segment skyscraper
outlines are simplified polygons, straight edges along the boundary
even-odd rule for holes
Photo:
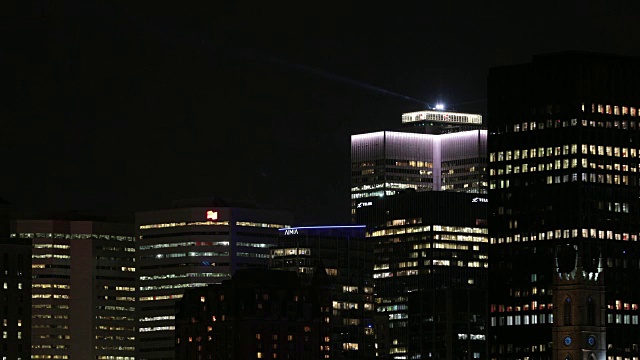
[[[268,267],[270,254],[269,249],[276,244],[279,228],[287,227],[291,219],[288,213],[276,211],[234,206],[218,198],[176,202],[174,209],[136,212],[136,257],[138,285],[138,300],[139,334],[137,344],[137,359],[173,359],[175,355],[174,347],[175,329],[175,302],[182,297],[185,289],[219,283],[227,279],[238,269]]]
[[[402,114],[402,128],[397,131],[383,131],[365,134],[351,135],[351,199],[352,217],[358,207],[365,206],[377,197],[393,195],[404,189],[413,189],[419,192],[424,191],[440,190],[473,193],[485,193],[488,185],[486,175],[486,130],[482,130],[482,119],[481,115],[428,110],[426,111]]]
[[[490,351],[492,359],[532,358],[547,359],[603,359],[605,349],[607,359],[637,359],[640,355],[640,329],[638,325],[640,288],[628,285],[635,282],[640,274],[638,235],[640,230],[640,191],[638,184],[640,81],[640,59],[587,53],[568,52],[534,57],[532,63],[491,69],[488,84],[490,209]],[[603,285],[604,297],[599,296]]]
[[[368,226],[368,235],[374,241],[376,262],[374,270],[376,313],[388,315],[389,325],[388,357],[398,359],[437,357],[456,357],[471,358],[485,353],[484,329],[486,320],[482,308],[485,302],[486,280],[486,195],[488,180],[486,175],[487,149],[487,132],[484,128],[481,115],[434,110],[402,114],[402,129],[354,135],[351,139],[351,195],[352,221]],[[455,306],[439,308],[435,299],[456,298]],[[472,328],[460,328],[467,316],[475,319]]]
[[[26,265],[31,268],[32,278],[27,294],[31,297],[32,306],[31,359],[87,359],[108,360],[112,359],[133,360],[135,355],[134,347],[136,334],[135,307],[135,252],[132,224],[98,221],[32,220],[16,220],[12,225],[12,241],[27,241],[32,248],[31,259],[25,259]],[[29,326],[24,319],[22,327]]]
[[[332,359],[370,359],[376,356],[374,325],[373,279],[372,275],[374,262],[373,243],[365,237],[365,227],[357,225],[349,226],[312,226],[281,229],[277,247],[271,250],[272,255],[271,268],[276,269],[296,271],[304,284],[310,284],[317,272],[325,272],[330,285],[330,312],[327,312],[328,327],[327,341],[322,344],[327,349],[326,354]]]
[[[389,317],[389,359],[423,359],[427,358],[456,359],[484,358],[485,350],[486,315],[487,253],[488,240],[486,198],[475,194],[436,191],[419,193],[408,191],[396,195],[373,200],[372,205],[356,209],[357,220],[369,219],[368,235],[374,243],[375,262],[374,275],[376,312]]]

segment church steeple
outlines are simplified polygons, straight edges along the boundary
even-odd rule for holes
[[[554,360],[606,360],[605,302],[603,269],[600,251],[597,260],[591,256],[586,246],[571,245],[567,244],[557,247],[555,257],[556,271],[554,275],[553,290],[554,317],[553,332],[553,346]]]

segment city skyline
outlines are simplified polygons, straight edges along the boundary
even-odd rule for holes
[[[9,161],[0,179],[2,194],[20,216],[71,210],[86,210],[133,219],[133,211],[159,209],[172,200],[216,195],[255,202],[297,214],[299,223],[349,223],[349,204],[343,200],[349,195],[349,135],[395,128],[402,113],[427,109],[441,99],[448,109],[486,115],[485,78],[490,67],[529,62],[532,55],[572,49],[638,57],[640,52],[632,41],[640,35],[633,5],[626,4],[603,7],[588,2],[575,6],[565,4],[520,11],[517,7],[471,4],[434,4],[406,7],[401,14],[346,5],[335,14],[329,7],[312,12],[263,4],[225,5],[213,8],[144,9],[88,5],[67,13],[44,7],[34,7],[29,15],[11,18],[1,26],[9,39],[1,45],[6,93],[1,156]],[[197,11],[201,18],[179,18]]]
[[[37,15],[11,18],[2,28],[17,34],[0,45],[9,54],[0,61],[15,84],[2,109],[5,167],[0,178],[0,206],[2,354],[39,359],[89,357],[104,360],[240,357],[258,359],[316,358],[457,359],[638,360],[640,290],[633,282],[640,275],[639,234],[640,51],[634,41],[640,33],[632,4],[601,7],[587,2],[519,10],[498,5],[450,4],[403,8],[401,13],[347,5],[335,13],[326,8],[298,15],[296,7],[228,3],[201,9],[199,18],[180,17],[184,8],[169,9],[128,6],[88,5],[60,16],[50,16],[56,9],[36,6]]]

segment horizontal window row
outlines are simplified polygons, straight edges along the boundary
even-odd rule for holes
[[[197,226],[225,226],[234,225],[244,227],[248,227],[271,228],[275,229],[284,228],[290,227],[290,225],[282,224],[266,223],[256,222],[242,221],[238,221],[234,223],[230,223],[229,221],[194,221],[192,222],[178,222],[164,223],[141,225],[139,227],[140,230],[156,229],[161,228],[167,228]]]
[[[159,254],[144,256],[142,256],[139,258],[143,260],[150,259],[177,258],[184,257],[228,257],[230,252],[189,252],[187,253],[173,253]]]
[[[216,278],[221,277],[227,277],[230,275],[227,273],[187,273],[185,274],[168,274],[148,276],[139,276],[139,280],[143,281],[158,280],[172,279],[181,278],[189,278],[208,277],[212,277]]]
[[[625,172],[638,172],[638,168],[640,168],[640,163],[637,167],[635,163],[626,164],[622,163],[614,163],[611,161],[604,161],[597,159],[594,161],[588,161],[593,159],[582,158],[582,159],[575,158],[573,159],[568,159],[556,160],[548,163],[538,162],[511,164],[507,164],[503,167],[492,167],[489,171],[490,176],[509,174],[514,173],[514,174],[532,172],[538,172],[573,168],[577,168],[579,163],[581,168],[587,168],[612,171]]]
[[[625,241],[638,241],[638,234],[635,234],[615,232],[611,230],[603,230],[591,228],[592,229],[572,229],[552,230],[526,234],[515,234],[512,236],[492,238],[490,240],[490,244],[496,244],[518,242],[523,242],[541,240],[564,239],[583,238],[601,239]]]
[[[151,291],[158,290],[177,289],[194,288],[207,286],[210,283],[186,283],[182,284],[162,285],[151,286],[147,286],[139,287],[140,291]]]
[[[105,240],[128,241],[132,242],[136,239],[131,236],[112,235],[98,234],[75,234],[53,233],[14,233],[10,234],[10,238],[20,238],[39,239],[43,238],[64,239],[98,239]]]
[[[605,145],[581,144],[578,148],[578,144],[566,144],[559,146],[535,147],[528,149],[520,149],[492,152],[489,155],[489,160],[491,163],[495,162],[534,158],[551,157],[555,157],[563,155],[571,155],[580,153],[586,155],[594,155],[627,158],[636,158],[640,153],[640,149]]]
[[[552,324],[554,320],[553,313],[546,314],[542,314],[526,315],[511,315],[507,316],[491,317],[491,327],[502,326],[513,326],[528,325],[545,324],[547,323]]]
[[[591,183],[615,185],[628,186],[633,186],[637,185],[637,179],[634,177],[629,177],[628,175],[608,174],[586,173],[571,173],[573,174],[555,175],[550,175],[542,176],[540,180],[546,185],[559,184],[573,182]],[[510,188],[512,183],[517,185],[522,183],[516,179],[499,179],[499,180],[490,180],[490,189],[505,189]],[[529,182],[525,182],[525,187]]]
[[[229,246],[229,241],[188,241],[184,242],[176,242],[159,244],[143,245],[139,245],[139,250],[145,250],[167,248],[181,247],[200,246]]]

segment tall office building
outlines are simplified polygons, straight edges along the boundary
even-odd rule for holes
[[[488,84],[490,209],[490,353],[492,359],[605,359],[630,359],[640,358],[640,327],[638,323],[640,296],[640,287],[634,285],[640,273],[638,236],[640,231],[640,190],[638,183],[640,140],[640,59],[587,53],[568,52],[534,57],[532,63],[491,69]]]
[[[486,130],[483,130],[481,115],[427,110],[426,111],[402,114],[402,128],[397,131],[383,131],[365,134],[351,135],[351,199],[352,217],[358,207],[368,204],[376,197],[393,195],[404,189],[413,189],[417,191],[449,191],[475,193],[486,193],[488,185],[486,175]]]
[[[18,359],[25,360],[31,358],[31,242],[23,239],[10,238],[10,212],[9,203],[0,198],[0,285],[0,311],[2,311],[2,336],[0,340],[0,358],[7,359]]]
[[[144,211],[136,213],[136,257],[138,285],[138,316],[137,359],[173,359],[175,355],[175,302],[182,297],[185,289],[215,284],[231,278],[232,274],[239,269],[268,267],[270,254],[269,249],[276,244],[279,228],[287,227],[291,219],[288,213],[244,207],[235,207],[218,198],[177,202],[174,208],[154,211]]]
[[[391,359],[416,359],[430,357],[453,358],[470,358],[484,354],[484,313],[482,309],[485,296],[487,251],[482,240],[486,240],[486,199],[488,184],[486,169],[487,157],[487,134],[480,115],[434,110],[428,110],[402,114],[402,126],[399,130],[353,135],[351,139],[351,197],[352,221],[366,225],[375,245],[375,296],[377,313],[388,315],[389,325],[387,350]],[[473,317],[474,323],[471,328],[461,329],[465,316]],[[440,300],[455,298],[454,306],[439,308]],[[447,271],[440,266],[464,268],[466,272]],[[477,265],[483,268],[466,271],[468,267]],[[448,259],[453,255],[462,257],[457,260]],[[464,238],[469,242],[455,243]],[[429,324],[423,319],[431,319]]]
[[[16,220],[12,225],[12,240],[28,242],[32,252],[31,259],[24,259],[32,274],[30,289],[26,292],[31,298],[31,359],[86,359],[109,360],[114,359],[133,360],[135,355],[134,345],[136,333],[135,310],[135,263],[133,230],[131,224],[113,223],[97,221],[29,220]]]
[[[315,226],[281,229],[277,247],[271,250],[272,257],[271,268],[276,269],[296,271],[304,284],[309,284],[318,275],[316,271],[326,272],[327,278],[331,286],[328,318],[329,332],[322,345],[327,349],[324,358],[337,359],[373,359],[376,355],[376,335],[374,331],[373,273],[373,243],[365,237],[365,226],[352,225],[350,226]]]
[[[487,199],[483,195],[438,191],[424,192],[406,191],[399,194],[372,200],[371,204],[357,209],[356,220],[366,219],[368,223],[368,236],[374,244],[375,261],[374,274],[376,312],[388,316],[389,359],[471,359],[486,358],[486,293],[488,258]]]

